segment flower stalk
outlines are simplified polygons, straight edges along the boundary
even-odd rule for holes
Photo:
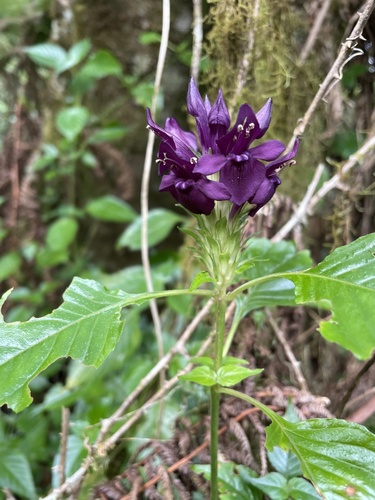
[[[210,414],[211,412],[210,447],[211,477],[211,500],[218,500],[218,436],[219,426],[220,404],[220,385],[216,384],[211,387],[211,397]],[[214,346],[214,369],[217,373],[222,365],[225,330],[226,297],[226,285],[224,285],[217,290],[215,297],[215,313],[216,326]]]
[[[220,388],[230,386],[256,372],[242,367],[239,378],[224,377],[228,370],[228,360],[224,355],[225,320],[226,306],[229,296],[226,289],[234,282],[239,266],[243,244],[244,227],[248,216],[253,216],[271,199],[281,182],[278,175],[283,168],[292,164],[298,149],[299,141],[295,141],[293,148],[287,153],[284,144],[277,140],[269,140],[253,146],[254,142],[262,139],[271,124],[272,102],[270,98],[257,113],[247,104],[241,105],[233,126],[221,90],[212,105],[208,98],[203,99],[193,79],[190,80],[187,97],[187,110],[196,120],[196,134],[182,129],[174,118],[168,118],[163,129],[153,121],[151,111],[147,110],[148,127],[161,139],[157,160],[159,175],[161,179],[159,190],[169,192],[175,199],[196,221],[195,227],[181,229],[195,239],[194,253],[214,285],[213,298],[215,305],[215,334],[213,358],[202,358],[205,378],[191,374],[183,375],[184,379],[211,386],[211,500],[219,499],[218,474],[218,440],[220,400]]]

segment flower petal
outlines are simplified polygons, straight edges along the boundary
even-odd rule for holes
[[[259,125],[259,130],[256,136],[257,139],[262,138],[265,133],[268,129],[271,121],[272,111],[272,100],[273,99],[269,98],[263,107],[256,113],[256,117],[258,121]]]
[[[256,205],[249,213],[250,216],[254,216],[260,208],[261,208],[274,196],[276,189],[281,183],[280,179],[276,175],[272,175],[271,177],[265,178],[259,187],[256,193],[252,198],[247,201],[252,204]]]
[[[269,161],[277,159],[280,155],[285,149],[285,145],[281,142],[277,140],[269,140],[262,144],[254,147],[250,149],[250,152],[253,157],[262,160]]]
[[[189,84],[187,98],[187,107],[188,113],[196,118],[197,128],[198,134],[202,148],[207,152],[210,148],[210,134],[206,107],[201,96],[192,76]]]
[[[189,187],[191,189],[181,190],[175,187],[176,186],[171,187],[170,192],[178,202],[182,205],[192,213],[209,215],[214,207],[215,201],[209,198],[195,185],[194,185]]]
[[[178,138],[192,150],[197,150],[198,146],[196,137],[193,133],[188,131],[184,131],[179,125],[177,121],[173,118],[167,118],[165,125],[165,130],[170,134]]]
[[[173,148],[175,145],[173,138],[170,133],[166,132],[163,128],[159,127],[153,120],[151,114],[150,108],[146,108],[146,115],[148,124],[148,128],[150,128],[155,134],[166,142],[171,144]]]
[[[228,161],[226,157],[220,154],[215,154],[211,155],[209,154],[205,154],[199,158],[194,170],[195,173],[199,173],[205,175],[210,175],[215,173],[221,170]]]
[[[251,107],[247,104],[242,104],[240,107],[236,121],[232,129],[225,135],[218,140],[217,143],[221,152],[226,156],[230,153],[237,154],[242,154],[247,150],[250,144],[256,137],[259,130],[258,122],[255,114]]]
[[[189,172],[193,172],[193,167],[195,164],[192,159],[194,156],[188,148],[187,151],[181,151],[176,148],[174,148],[168,143],[163,141],[160,145],[158,153],[158,171],[159,175],[164,174],[168,170],[177,166]]]
[[[267,165],[267,176],[269,176],[273,174],[278,169],[284,168],[286,165],[287,167],[296,155],[299,147],[299,139],[296,139],[292,149],[290,152],[273,161]]]
[[[229,189],[232,194],[231,201],[237,205],[241,205],[253,197],[265,178],[266,174],[266,168],[262,163],[251,157],[248,161],[239,163],[233,162],[228,163],[220,172],[220,181]]]
[[[196,183],[198,188],[209,198],[215,200],[219,201],[228,200],[231,198],[231,192],[227,189],[223,183],[202,178]]]
[[[208,117],[209,125],[223,126],[226,130],[230,127],[230,118],[228,110],[225,102],[223,96],[221,89],[220,89],[217,97],[209,113],[208,112]]]

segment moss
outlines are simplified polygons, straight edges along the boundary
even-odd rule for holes
[[[317,61],[306,63],[302,66],[298,64],[299,52],[307,36],[309,28],[303,8],[288,0],[260,0],[258,14],[254,12],[256,2],[252,0],[208,0],[210,7],[208,22],[210,26],[205,47],[206,52],[213,63],[203,79],[207,85],[214,93],[221,87],[231,110],[236,110],[240,103],[247,102],[257,111],[269,96],[273,98],[273,116],[268,138],[277,138],[288,143],[299,118],[303,116],[308,106],[316,92],[324,74]],[[296,200],[300,198],[311,178],[316,166],[321,159],[323,147],[317,139],[317,134],[323,127],[322,119],[315,118],[304,138],[298,157],[298,170],[283,173],[283,189]]]

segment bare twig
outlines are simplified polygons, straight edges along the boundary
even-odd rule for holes
[[[21,123],[21,104],[20,101],[16,104],[15,113],[15,123],[13,129],[13,141],[10,171],[11,187],[10,209],[9,218],[9,226],[13,228],[17,223],[17,217],[18,213],[20,189],[19,174],[19,165],[20,145]]]
[[[16,497],[14,496],[10,490],[10,489],[5,487],[5,488],[2,489],[2,493],[3,492],[5,496],[5,500],[16,500]]]
[[[57,500],[61,494],[74,490],[77,485],[81,482],[94,460],[94,453],[98,452],[105,455],[107,452],[116,442],[144,413],[145,409],[165,395],[178,381],[178,376],[166,381],[156,394],[140,408],[136,410],[123,426],[117,432],[115,437],[110,437],[106,442],[104,439],[109,430],[118,420],[135,400],[143,390],[168,364],[175,353],[181,352],[185,344],[201,321],[205,315],[207,315],[212,304],[212,299],[198,313],[187,327],[176,344],[158,363],[146,376],[133,392],[114,413],[111,417],[103,420],[100,432],[97,439],[90,452],[78,470],[61,485],[43,499],[46,500]],[[209,337],[205,343],[201,346],[198,356],[203,354],[211,343],[211,337]],[[192,365],[188,364],[186,368],[178,375],[185,373],[191,369]]]
[[[334,175],[330,180],[326,181],[323,185],[310,201],[307,212],[308,214],[312,214],[314,211],[314,209],[318,203],[328,192],[337,187],[341,184],[341,180],[343,175],[347,174],[353,167],[363,160],[363,159],[375,146],[375,135],[372,136],[366,140],[366,141],[356,153],[350,156],[349,160],[346,162],[344,164],[340,170],[340,173]]]
[[[319,182],[322,175],[324,171],[324,164],[319,164],[315,172],[313,179],[309,185],[305,195],[294,214],[282,228],[272,237],[271,241],[275,242],[280,241],[285,238],[290,231],[305,218],[308,210],[311,199]]]
[[[375,352],[368,361],[367,360],[358,372],[353,378],[343,398],[341,399],[339,407],[336,413],[340,418],[348,402],[354,390],[358,384],[363,375],[374,365],[375,361]]]
[[[201,321],[208,314],[213,302],[211,299],[198,313],[187,327],[175,345],[170,350],[152,369],[142,380],[135,390],[126,398],[122,404],[112,416],[102,421],[101,431],[98,437],[96,445],[100,443],[114,423],[120,418],[147,386],[151,383],[161,370],[165,368],[176,353],[181,352],[183,347],[189,339]]]
[[[375,6],[375,0],[368,0],[364,5],[362,11],[358,13],[358,20],[350,35],[343,44],[336,59],[310,105],[304,116],[299,122],[294,131],[293,137],[289,144],[293,145],[296,137],[302,136],[316,109],[319,103],[329,92],[335,83],[341,80],[343,67],[352,58],[362,53],[363,52],[356,48],[359,39],[363,39],[362,34],[364,27],[370,16]]]
[[[193,0],[193,43],[192,52],[191,69],[191,73],[197,84],[198,84],[200,63],[202,50],[203,32],[202,5],[201,0]]]
[[[148,224],[147,226],[149,182],[152,162],[154,139],[154,134],[149,130],[143,170],[141,193],[142,232],[141,236],[142,243],[141,248],[142,262],[148,291],[153,292],[153,285],[148,250]],[[160,90],[161,80],[164,67],[169,37],[170,19],[170,0],[163,0],[163,13],[162,34],[157,65],[151,109],[154,116],[156,115],[157,100]],[[150,301],[150,308],[154,324],[159,354],[159,358],[162,358],[164,353],[161,323],[156,301],[152,298]],[[166,374],[162,370],[160,377],[160,382],[162,386]]]
[[[114,446],[119,439],[130,429],[130,427],[144,415],[148,408],[162,398],[179,380],[179,376],[188,372],[192,369],[193,365],[190,363],[175,376],[169,380],[165,382],[163,386],[144,404],[133,413],[129,420],[109,438],[100,446],[100,453],[105,453]],[[212,341],[212,334],[203,343],[196,356],[201,356],[206,352]]]
[[[59,481],[60,487],[64,483],[66,478],[65,475],[66,466],[67,448],[68,439],[69,431],[69,421],[70,415],[69,408],[62,407],[62,418],[61,429],[60,452],[59,475]]]
[[[307,392],[309,391],[308,386],[306,380],[301,371],[300,364],[296,358],[295,358],[294,354],[287,341],[283,331],[279,328],[277,324],[270,311],[266,308],[266,315],[269,322],[275,334],[283,348],[286,355],[291,365],[296,378],[302,390]]]
[[[299,61],[302,65],[306,59],[313,48],[324,20],[328,12],[332,0],[323,0],[323,3],[316,17],[313,25],[310,31],[307,39],[301,51]]]

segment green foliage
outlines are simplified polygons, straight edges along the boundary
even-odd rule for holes
[[[321,322],[320,331],[324,337],[331,341],[339,344],[352,352],[358,357],[364,359],[370,356],[375,346],[375,331],[373,327],[375,323],[375,233],[362,237],[347,245],[337,249],[316,267],[301,273],[292,273],[289,279],[296,285],[296,297],[297,303],[308,303],[328,305],[332,312],[332,316],[329,320]]]
[[[252,305],[248,305],[248,299],[239,299],[239,313],[241,317],[255,305],[266,305],[287,304],[291,297],[285,293],[285,287],[281,281],[283,291],[279,301],[271,297],[272,284],[266,286],[265,298],[260,292],[260,299],[256,298],[258,289],[270,280],[285,278],[293,282],[296,286],[295,290],[296,302],[302,304],[313,304],[319,307],[330,308],[333,312],[331,319],[321,322],[320,333],[329,340],[337,343],[354,353],[358,357],[364,359],[370,356],[375,346],[375,333],[373,327],[375,323],[375,275],[374,271],[375,257],[375,234],[370,234],[362,237],[347,245],[337,249],[320,264],[313,268],[299,272],[285,272],[282,265],[278,269],[282,272],[273,272],[267,276],[266,268],[262,269],[264,275],[254,273],[252,280],[239,290],[253,285],[255,294]],[[305,254],[302,259],[302,263],[307,263]],[[276,284],[275,297],[278,294]],[[249,298],[253,296],[250,291]],[[291,264],[286,263],[286,268]],[[239,294],[234,290],[235,295]]]
[[[181,380],[194,382],[200,385],[207,386],[212,386],[216,384],[225,387],[229,387],[235,385],[248,377],[257,375],[263,371],[262,369],[249,369],[242,365],[247,364],[246,361],[237,359],[232,357],[225,357],[222,362],[222,366],[215,373],[213,359],[206,357],[192,358],[192,362],[203,366],[194,367],[190,372],[179,377]]]
[[[122,223],[133,221],[136,217],[136,213],[130,205],[122,200],[112,195],[107,195],[102,197],[94,199],[88,203],[85,208],[86,212],[91,216],[96,219],[104,221]]]
[[[262,500],[263,497],[260,491],[251,485],[248,479],[256,476],[254,471],[241,465],[234,464],[233,462],[223,462],[219,464],[219,472],[218,470],[220,495],[221,500]],[[199,474],[203,474],[206,479],[210,481],[210,466],[198,464],[192,466],[193,471]]]
[[[154,209],[149,211],[147,216],[148,238],[148,244],[150,247],[156,245],[165,239],[170,233],[177,223],[186,219],[182,216],[167,209]],[[142,219],[139,215],[127,228],[120,237],[117,243],[117,248],[127,247],[132,250],[140,250],[141,246],[141,235]]]
[[[17,252],[13,251],[8,253],[0,258],[0,281],[4,280],[11,276],[14,276],[18,271],[20,267],[22,260],[20,256]]]
[[[297,251],[294,242],[288,241],[281,241],[273,244],[269,239],[259,238],[251,238],[246,249],[243,254],[240,264],[241,268],[246,265],[249,267],[239,274],[239,279],[254,280],[259,277],[265,276],[270,274],[304,270],[310,267],[312,263],[308,250]],[[294,286],[286,279],[281,278],[270,282],[261,283],[252,287],[241,306],[246,308],[246,313],[260,307],[270,307],[278,305],[295,305]]]
[[[272,472],[260,478],[248,478],[248,482],[269,496],[271,500],[286,500],[290,499],[299,500],[314,500],[322,498],[316,492],[312,485],[302,478],[293,477],[289,480],[284,476],[277,472]]]
[[[51,314],[41,318],[33,318],[27,323],[1,323],[0,337],[1,341],[0,352],[0,384],[1,404],[6,403],[16,411],[20,411],[32,402],[27,385],[34,377],[58,358],[69,356],[80,360],[86,364],[97,366],[102,363],[114,347],[119,338],[122,326],[120,315],[122,307],[131,301],[124,292],[110,292],[106,290],[96,282],[75,279],[69,289],[65,292],[63,304]]]
[[[89,53],[91,46],[89,40],[81,40],[70,48],[68,52],[64,50],[61,46],[51,43],[44,43],[27,47],[23,51],[29,56],[31,60],[37,64],[54,70],[58,74],[68,70],[80,63]]]
[[[69,141],[74,141],[81,133],[85,127],[89,117],[89,112],[86,107],[78,106],[62,109],[58,114],[56,118],[56,126],[58,131]]]
[[[316,488],[327,498],[347,498],[352,494],[353,498],[364,500],[371,498],[375,495],[375,473],[373,465],[375,460],[375,436],[364,427],[347,421],[335,419],[315,419],[299,422],[289,422],[264,405],[250,397],[230,389],[222,389],[223,393],[238,397],[259,408],[271,419],[272,423],[266,430],[267,437],[266,446],[268,450],[272,450],[276,445],[286,451],[291,450],[299,460],[304,476],[312,481]],[[295,492],[301,491],[301,483],[297,482],[292,485]],[[276,478],[276,486],[281,489],[281,479],[278,483]],[[304,496],[294,498],[310,498]],[[303,495],[309,492],[305,489]]]
[[[7,448],[2,445],[2,452],[0,455],[0,487],[7,488],[14,493],[31,500],[35,500],[38,498],[36,492],[34,483],[31,472],[30,466],[25,455],[17,450]]]

